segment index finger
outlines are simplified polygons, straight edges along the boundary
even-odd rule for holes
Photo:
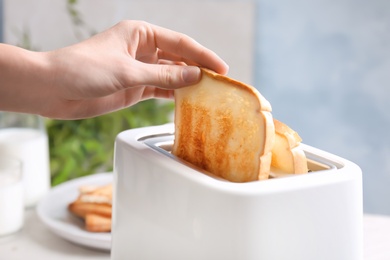
[[[179,56],[186,60],[191,61],[200,66],[208,68],[218,73],[223,74],[227,74],[229,66],[214,52],[206,48],[187,35],[164,28],[158,26],[152,25],[156,47],[166,52],[169,52]]]

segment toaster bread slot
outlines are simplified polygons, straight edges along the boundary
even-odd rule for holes
[[[174,135],[172,134],[161,134],[157,135],[153,135],[143,137],[137,140],[142,142],[154,150],[167,156],[174,160],[203,173],[219,180],[225,181],[227,180],[222,179],[191,164],[182,160],[171,153],[172,145],[173,147]],[[328,160],[327,160],[307,151],[303,148],[307,158],[309,173],[312,174],[318,172],[327,171],[341,168],[342,164]],[[278,178],[291,177],[299,176],[301,174],[294,174],[284,173],[274,168],[271,168],[270,179]]]

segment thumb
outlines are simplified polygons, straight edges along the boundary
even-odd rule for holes
[[[201,76],[201,69],[195,66],[171,65],[145,64],[143,68],[139,73],[144,75],[138,75],[138,79],[144,82],[138,82],[137,86],[138,85],[150,85],[166,89],[174,89],[194,84],[200,80]]]

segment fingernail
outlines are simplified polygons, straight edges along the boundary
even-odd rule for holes
[[[223,74],[224,75],[226,75],[228,73],[229,69],[229,66],[226,62],[225,65],[225,70]]]
[[[184,67],[182,71],[182,77],[185,83],[195,83],[199,81],[200,80],[201,72],[199,68],[198,67],[190,66],[186,66],[188,67]]]

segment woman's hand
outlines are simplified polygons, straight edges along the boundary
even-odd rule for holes
[[[9,46],[0,46],[0,109],[20,112],[35,113],[54,118],[71,119],[92,117],[130,106],[142,100],[150,98],[172,98],[174,89],[197,83],[200,78],[200,71],[197,66],[206,67],[222,74],[227,74],[228,67],[215,53],[202,46],[186,35],[139,21],[123,21],[111,28],[85,41],[65,48],[43,53],[30,52]],[[8,68],[4,59],[16,58]],[[14,104],[1,97],[2,93],[6,97],[15,99]],[[10,52],[6,55],[2,52],[8,47]],[[14,58],[11,53],[15,54]]]

